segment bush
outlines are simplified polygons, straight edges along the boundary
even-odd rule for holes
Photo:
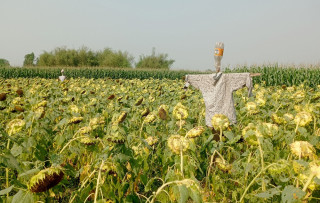
[[[171,60],[167,59],[168,55],[169,54],[162,54],[156,55],[155,53],[155,49],[153,49],[152,54],[153,55],[147,56],[140,56],[140,59],[136,65],[136,68],[142,68],[161,69],[169,69],[170,67],[174,62],[174,60]]]
[[[10,66],[9,61],[5,59],[0,59],[0,67],[3,67]]]

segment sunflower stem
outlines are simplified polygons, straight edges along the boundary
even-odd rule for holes
[[[261,145],[261,143],[259,137],[257,137],[259,149],[260,153],[261,163],[262,170],[264,170],[265,166],[264,165],[264,160],[263,151]],[[264,180],[262,180],[262,190],[265,191],[266,191],[266,186]]]
[[[9,168],[6,168],[6,188],[9,188]],[[10,139],[8,139],[7,148],[9,151],[10,147]],[[7,193],[7,197],[9,198],[9,193]]]
[[[141,138],[143,127],[145,122],[143,120],[140,130],[139,137]]]
[[[75,140],[87,137],[85,136],[79,136],[81,137],[77,137],[70,140],[62,149],[59,153],[60,155],[62,153],[69,144]]]
[[[308,187],[311,183],[315,175],[313,172],[311,175],[310,173],[310,177],[309,175],[308,179],[303,188],[303,190],[305,193]]]
[[[181,140],[180,149],[180,163],[181,161],[180,166],[182,177],[184,177],[183,166],[183,145]]]
[[[222,130],[221,126],[219,126],[220,132],[219,136],[221,143],[222,141]]]
[[[245,189],[245,190],[242,195],[239,201],[239,202],[243,202],[243,200],[246,194],[249,189],[253,184],[258,177],[270,167],[276,164],[277,163],[273,163],[269,165],[262,170],[261,168],[261,170],[253,179],[250,183]]]
[[[104,161],[101,162],[103,163],[101,163],[99,171],[98,176],[96,187],[95,193],[94,202],[95,203],[97,202],[97,198],[98,194],[100,181],[101,177],[101,171],[104,164]]]

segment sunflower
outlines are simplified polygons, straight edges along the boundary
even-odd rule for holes
[[[308,158],[313,159],[315,156],[315,150],[314,148],[309,142],[305,141],[295,141],[294,143],[290,144],[290,149],[293,154],[294,155],[300,157],[298,158],[305,157],[310,157]]]
[[[123,122],[127,116],[127,112],[122,112],[118,118],[115,123],[118,124]]]
[[[149,108],[145,108],[141,113],[141,117],[147,116],[150,112]]]
[[[45,110],[44,107],[41,106],[39,107],[38,108],[34,110],[35,116],[35,118],[39,119],[43,118],[45,114]]]
[[[153,146],[154,145],[158,142],[158,138],[156,137],[150,136],[145,139],[145,140],[148,144],[149,146]]]
[[[96,139],[92,138],[88,136],[86,136],[82,138],[81,137],[80,141],[82,144],[89,145],[94,145],[96,143]]]
[[[311,113],[310,113],[306,111],[302,111],[298,113],[297,114],[294,119],[294,123],[295,122],[297,126],[305,126],[309,124],[312,120],[312,116]]]
[[[168,116],[168,107],[165,105],[161,105],[158,110],[158,114],[159,116],[162,120],[166,120]]]
[[[30,191],[35,193],[42,192],[46,191],[51,188],[58,184],[62,179],[64,175],[62,168],[58,167],[52,167],[40,171],[39,173],[33,176],[30,180],[29,185],[28,183],[28,188]]]
[[[186,107],[179,102],[174,108],[173,110],[173,114],[176,119],[182,119],[182,120],[187,118],[188,116],[188,112]]]
[[[143,101],[144,98],[141,96],[135,101],[135,106],[139,106]]]
[[[258,113],[257,106],[255,102],[247,102],[246,104],[246,108],[249,114],[254,114]]]
[[[258,145],[258,143],[256,133],[256,127],[253,123],[249,123],[242,131],[242,135],[246,142],[251,145]]]
[[[226,116],[222,114],[215,114],[212,118],[211,122],[214,128],[214,129],[219,130],[219,129],[224,130],[229,127],[230,123],[230,122],[227,116]]]
[[[229,172],[232,168],[232,165],[227,163],[226,161],[218,157],[219,158],[216,158],[215,162],[219,169],[225,172]]]
[[[7,132],[10,136],[15,134],[21,131],[22,129],[26,124],[26,122],[24,120],[20,119],[13,119],[15,120],[11,120],[7,125],[6,130]]]
[[[201,126],[198,126],[194,128],[187,132],[186,137],[191,138],[195,138],[200,136],[205,130],[205,128]]]
[[[172,152],[176,154],[180,154],[180,150],[185,151],[189,148],[189,142],[186,138],[179,135],[171,135],[168,139],[168,145]]]
[[[156,117],[154,114],[148,114],[144,120],[145,123],[151,123],[155,121]]]
[[[77,124],[81,122],[82,120],[83,122],[83,117],[72,117],[68,122],[68,124]]]

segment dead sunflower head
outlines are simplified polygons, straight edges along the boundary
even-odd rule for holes
[[[168,107],[165,105],[161,105],[158,110],[158,114],[159,116],[162,120],[166,120],[168,116]]]
[[[135,101],[135,106],[139,106],[143,101],[144,98],[141,96]]]
[[[145,123],[153,123],[151,122],[155,121],[156,117],[154,114],[148,114],[144,120]]]
[[[21,131],[22,129],[26,124],[24,120],[20,119],[15,119],[11,121],[7,124],[6,130],[7,132],[10,136],[15,134]]]
[[[186,138],[179,135],[171,135],[168,139],[168,145],[172,152],[176,154],[180,154],[180,151],[187,151],[187,150],[189,147],[189,142]]]
[[[96,143],[96,139],[93,138],[88,136],[86,136],[82,138],[81,137],[80,141],[82,144],[89,145],[94,145]]]
[[[154,145],[158,142],[158,138],[156,137],[150,136],[146,138],[146,142],[147,142],[149,146],[153,146]]]
[[[186,107],[179,102],[174,108],[173,110],[173,114],[176,119],[182,119],[182,120],[187,118],[188,116],[188,112]]]
[[[212,118],[211,122],[213,127],[215,128],[213,129],[219,130],[219,129],[223,130],[229,127],[230,123],[228,117],[222,114],[215,114]]]
[[[194,138],[198,137],[204,132],[205,128],[201,126],[198,126],[194,128],[189,131],[188,132],[186,135],[186,137],[190,138]]]
[[[82,120],[83,122],[83,117],[73,117],[69,120],[68,124],[77,124],[81,122]]]
[[[32,177],[28,185],[28,189],[32,192],[38,193],[36,192],[42,192],[46,191],[51,188],[58,184],[62,179],[64,175],[62,168],[58,167],[52,167],[40,171],[40,172]]]
[[[313,159],[315,156],[315,150],[314,148],[309,142],[305,141],[295,141],[294,143],[290,144],[290,149],[293,154],[294,155],[300,157],[298,158],[309,157],[311,159]]]

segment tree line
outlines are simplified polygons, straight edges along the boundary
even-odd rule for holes
[[[45,66],[49,67],[58,66],[81,67],[102,67],[125,68],[138,68],[165,69],[169,69],[174,62],[174,60],[168,58],[168,54],[156,54],[154,47],[151,54],[152,55],[140,55],[138,62],[134,63],[134,57],[127,52],[119,51],[115,51],[109,48],[105,48],[104,50],[100,51],[93,51],[86,47],[83,47],[77,50],[75,49],[68,49],[65,47],[59,47],[49,52],[45,51],[36,58],[33,52],[25,55],[24,60],[23,66],[27,67],[30,66]]]

